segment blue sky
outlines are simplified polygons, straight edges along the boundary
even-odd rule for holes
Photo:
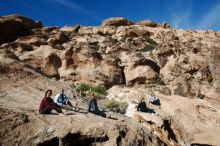
[[[134,22],[137,22],[143,20],[151,20],[158,23],[163,23],[161,22],[166,21],[173,27],[187,29],[211,29],[216,31],[220,31],[220,0],[135,0],[137,1],[131,0],[0,0],[0,16],[12,14],[19,14],[33,19],[42,21],[43,25],[48,26],[63,26],[67,25],[69,26],[77,24],[88,26],[100,25],[103,20],[110,17],[124,17]]]

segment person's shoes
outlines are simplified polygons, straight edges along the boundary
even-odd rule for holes
[[[152,113],[149,114],[154,115],[156,114],[152,112]]]
[[[111,118],[111,116],[112,115],[108,114],[107,113],[106,118]]]
[[[59,113],[59,116],[65,116],[65,114],[63,113]]]
[[[81,109],[77,107],[73,107],[72,110],[76,112],[77,112]]]

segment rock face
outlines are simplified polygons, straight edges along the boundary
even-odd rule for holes
[[[40,24],[21,16],[5,16],[1,18],[4,25],[8,20],[16,22],[9,25],[16,25],[12,28],[20,27],[15,30],[21,32],[20,28],[29,30],[30,34],[19,38],[13,42],[5,43],[0,46],[1,50],[7,50],[5,53],[13,54],[13,58],[20,62],[24,63],[52,78],[70,80],[79,83],[101,84],[108,88],[114,85],[157,84],[171,86],[171,94],[175,94],[183,96],[194,96],[199,88],[204,93],[214,86],[217,90],[219,84],[218,77],[219,73],[217,65],[218,63],[218,53],[214,53],[218,50],[219,36],[216,32],[204,31],[188,31],[171,29],[164,29],[160,27],[151,28],[144,25],[131,25],[133,23],[126,19],[121,17],[106,19],[101,26],[91,27],[78,26],[60,28],[56,27],[44,27],[40,28]],[[168,28],[168,24],[165,24],[161,27]],[[13,37],[19,37],[13,35],[7,34]],[[206,54],[211,54],[206,57],[203,56]],[[2,32],[8,29],[1,29]],[[181,74],[181,80],[179,77]]]
[[[159,25],[154,22],[150,20],[145,20],[141,21],[135,24],[149,27],[158,27]]]
[[[28,34],[28,30],[35,28],[39,28],[43,26],[42,25],[40,22],[35,22],[32,20],[22,16],[18,15],[11,15],[7,16],[1,16],[0,19],[0,44],[10,41],[12,41],[19,37],[19,36],[26,35]]]
[[[163,22],[162,25],[163,28],[170,28],[170,26],[167,22]]]
[[[105,119],[97,116],[80,114],[76,115],[70,115],[62,117],[56,115],[46,116],[41,115],[37,115],[33,113],[25,114],[18,112],[13,112],[6,110],[1,110],[1,115],[2,117],[0,121],[1,125],[0,130],[1,137],[0,138],[1,142],[0,143],[2,145],[33,145],[42,146],[46,145],[61,146],[69,146],[76,145],[85,146],[100,145],[104,146],[121,145],[129,145],[133,146],[140,145],[166,145],[156,136],[152,135],[146,130],[133,121],[128,123],[128,118],[124,117],[121,121],[117,121]],[[81,122],[86,121],[88,122]]]
[[[219,92],[220,80],[219,61],[220,32],[192,30],[171,29],[168,23],[164,23],[160,26],[149,21],[143,21],[135,24],[124,18],[111,18],[103,21],[102,25],[93,27],[76,25],[71,27],[42,27],[40,23],[21,16],[14,15],[0,17],[0,106],[4,109],[11,109],[5,113],[18,114],[20,118],[24,115],[17,113],[12,109],[18,109],[22,112],[26,111],[30,121],[22,123],[22,118],[15,122],[15,127],[21,125],[43,123],[43,119],[34,123],[35,119],[42,118],[28,112],[37,109],[42,96],[38,94],[49,88],[57,91],[61,88],[65,88],[70,92],[75,84],[84,83],[95,85],[102,85],[109,89],[109,96],[113,94],[112,98],[129,102],[129,108],[135,107],[140,98],[148,96],[152,90],[161,97],[162,106],[161,111],[157,111],[161,117],[158,122],[153,123],[146,117],[140,114],[130,116],[135,119],[144,118],[145,127],[156,127],[157,131],[160,135],[154,133],[154,129],[149,128],[143,133],[151,138],[141,136],[139,129],[137,125],[129,125],[129,119],[125,125],[134,126],[136,131],[129,131],[135,135],[128,136],[130,141],[119,136],[119,145],[128,145],[128,141],[134,145],[138,145],[139,141],[133,140],[136,138],[145,144],[160,145],[178,145],[203,144],[218,145],[216,137],[205,131],[209,131],[203,123],[208,123],[208,127],[219,127],[219,104],[220,106]],[[23,139],[28,132],[36,132],[40,127],[36,128],[31,131],[24,131],[22,139],[16,140],[24,145],[46,145],[52,143],[68,145],[70,137],[74,139],[78,137],[84,140],[77,143],[91,144],[94,143],[94,139],[99,139],[99,145],[116,145],[114,136],[118,130],[113,129],[112,137],[109,133],[109,129],[103,132],[105,134],[96,137],[88,132],[89,127],[80,132],[64,130],[62,134],[57,131],[52,134],[47,135],[45,139],[42,137],[34,142],[34,137]],[[11,141],[11,145],[16,145],[16,141],[10,140],[12,132],[4,131],[1,126],[1,140],[7,138],[2,144],[2,146]],[[1,115],[7,120],[0,120],[3,123],[9,121],[11,117],[1,111]],[[121,87],[127,91],[114,93],[114,89],[120,91]],[[110,128],[107,121],[100,124]],[[220,135],[219,131],[215,131],[215,135]],[[78,129],[73,125],[70,129]],[[196,122],[195,127],[189,126]],[[71,117],[69,122],[76,119]],[[95,119],[89,116],[95,123]],[[79,120],[85,120],[84,116]],[[128,97],[124,92],[129,93]],[[205,119],[212,119],[210,122]],[[127,89],[128,85],[132,89]],[[187,111],[187,109],[192,109],[192,111]],[[51,124],[55,124],[54,119]],[[152,135],[147,132],[151,131]],[[127,115],[132,115],[133,112]],[[8,132],[9,134],[3,135]]]
[[[114,17],[116,18],[111,18],[107,19],[102,22],[102,26],[128,26],[134,24],[134,23],[125,18],[121,17]]]
[[[149,130],[157,134],[157,136],[167,142],[166,145],[191,145],[195,144],[214,145],[218,145],[218,134],[220,130],[219,126],[220,124],[220,111],[219,109],[220,105],[218,101],[218,103],[210,102],[206,100],[198,99],[191,99],[179,96],[167,96],[160,94],[156,92],[155,94],[160,100],[161,104],[161,108],[158,109],[156,106],[148,103],[150,97],[151,89],[146,90],[146,87],[142,86],[125,87],[119,86],[115,86],[108,90],[109,93],[108,98],[113,98],[118,101],[124,101],[128,102],[129,106],[126,115],[140,122],[144,125],[148,127]],[[153,109],[159,115],[157,116],[147,113],[137,112],[136,107],[139,101],[143,98],[144,98],[148,108]],[[169,140],[162,138],[169,137]],[[218,128],[216,127],[218,124]]]

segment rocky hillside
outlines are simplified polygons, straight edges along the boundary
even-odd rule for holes
[[[56,123],[55,116],[49,118],[36,115],[38,106],[44,91],[49,88],[56,92],[63,87],[70,92],[75,84],[85,83],[93,85],[104,85],[108,90],[108,97],[128,102],[130,106],[138,102],[143,97],[147,97],[152,89],[160,98],[162,102],[161,110],[157,109],[160,118],[153,116],[146,117],[138,113],[130,114],[133,119],[144,119],[143,125],[125,118],[125,124],[118,124],[128,126],[129,132],[121,132],[126,135],[118,145],[192,145],[199,144],[216,145],[220,144],[216,136],[220,134],[220,120],[220,100],[219,96],[220,88],[220,32],[197,30],[191,30],[171,29],[168,23],[158,24],[148,20],[135,23],[121,17],[104,20],[100,26],[83,26],[79,25],[61,28],[57,27],[45,27],[39,22],[18,15],[0,16],[0,97],[1,113],[0,123],[9,127],[1,126],[0,132],[2,145],[44,145],[48,142],[53,142],[57,145],[71,145],[71,141],[68,137],[78,140],[86,145],[94,144],[98,141],[97,145],[115,145],[117,129],[109,126],[109,120],[103,121],[90,115],[87,117],[82,115],[78,116],[63,117],[66,125],[61,132],[57,131],[63,121]],[[79,121],[76,126],[70,124],[87,118],[99,122],[98,135],[93,131],[97,128],[90,125],[81,125]],[[42,137],[34,139],[40,130]],[[32,133],[31,137],[25,137],[28,133]],[[20,134],[11,136],[14,131]],[[46,126],[52,124],[52,130]],[[32,127],[22,131],[23,127]],[[49,135],[40,129],[49,131]],[[27,116],[28,120],[21,119]],[[144,124],[146,128],[140,129]],[[109,128],[103,130],[104,126]],[[89,132],[89,128],[94,130]],[[117,120],[115,124],[117,128]]]

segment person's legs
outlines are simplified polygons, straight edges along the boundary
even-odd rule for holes
[[[73,109],[74,108],[68,105],[63,105],[62,107],[63,109],[72,111]]]
[[[69,101],[67,101],[67,105],[68,105],[73,108],[73,106],[71,102]]]
[[[53,109],[57,111],[59,113],[63,113],[60,106],[57,104],[55,103],[50,105],[51,109]]]
[[[158,106],[161,106],[160,100],[158,98],[157,100]]]
[[[94,111],[89,111],[97,115],[99,115],[106,118],[106,114],[103,112],[99,110],[92,110]]]
[[[155,113],[154,109],[149,109],[146,111],[152,114],[156,114]]]
[[[41,114],[49,114],[50,113],[52,109],[51,110],[50,106],[46,106],[40,113]]]
[[[154,113],[155,113],[154,109],[151,109],[147,108],[142,110],[141,111],[141,112]]]
[[[162,105],[160,104],[160,100],[158,99],[154,101],[153,104],[157,106],[158,106]]]

